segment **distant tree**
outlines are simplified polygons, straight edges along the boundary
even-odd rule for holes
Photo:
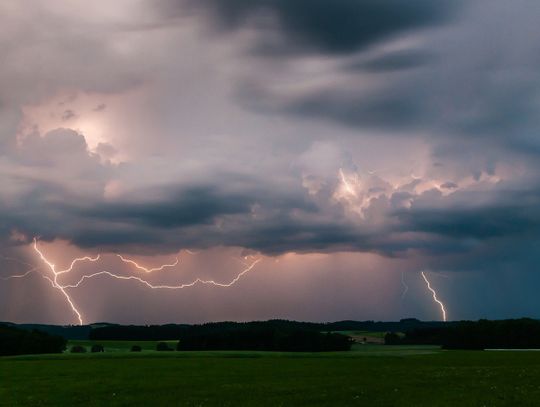
[[[71,347],[70,352],[73,353],[86,353],[86,347],[79,345],[75,345]]]
[[[91,353],[95,353],[104,352],[104,347],[102,345],[98,344],[93,344],[91,348]]]
[[[172,351],[173,349],[169,347],[169,345],[165,342],[159,342],[158,344],[157,342],[156,349],[158,351]]]
[[[141,352],[142,350],[141,346],[137,345],[133,345],[130,350],[132,352]]]
[[[397,333],[393,332],[387,332],[384,337],[384,341],[385,345],[397,345],[401,343],[401,339],[399,335]]]

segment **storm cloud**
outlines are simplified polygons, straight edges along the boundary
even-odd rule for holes
[[[540,4],[531,0],[516,1],[340,0],[201,0],[119,1],[114,4],[34,0],[0,5],[0,201],[0,241],[7,252],[21,250],[37,238],[45,244],[70,244],[79,250],[168,256],[185,247],[194,250],[234,249],[277,259],[292,252],[304,256],[360,256],[381,265],[383,272],[426,269],[476,275],[510,275],[514,272],[536,281],[540,236],[540,60],[538,56]],[[343,260],[352,271],[355,262]]]
[[[194,9],[205,10],[217,24],[217,28],[224,30],[234,30],[246,25],[265,28],[273,27],[282,33],[280,41],[273,43],[263,41],[257,50],[273,55],[277,52],[306,51],[340,54],[355,52],[402,33],[444,23],[454,15],[461,6],[461,1],[443,1],[435,2],[423,0],[415,0],[404,2],[397,0],[369,1],[338,0],[331,3],[324,0],[301,0],[293,2],[282,0],[228,0],[224,1],[214,0],[193,1],[175,0],[164,2],[165,14],[185,12],[186,5]]]

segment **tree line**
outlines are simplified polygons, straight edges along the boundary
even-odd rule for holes
[[[7,356],[31,354],[41,354],[60,353],[65,350],[67,341],[62,336],[52,335],[36,330],[25,330],[5,325],[0,325],[0,356]]]
[[[348,351],[354,342],[350,337],[337,333],[323,333],[311,330],[285,330],[274,327],[256,327],[238,328],[223,330],[212,330],[208,331],[190,330],[186,332],[181,336],[176,349],[180,351],[203,350],[247,350],[270,351],[301,352]]]
[[[446,349],[517,349],[540,348],[540,321],[526,318],[514,319],[493,321],[489,320],[469,321],[463,321],[439,327],[417,328],[405,331],[404,336],[394,332],[390,332],[385,335],[385,343],[390,345],[405,344],[420,344],[439,345]]]
[[[103,322],[80,326],[69,325],[65,326],[41,324],[16,324],[0,321],[0,325],[6,325],[27,330],[34,329],[54,335],[58,335],[70,340],[89,340],[91,335],[99,339],[115,339],[119,340],[133,338],[140,340],[173,340],[179,337],[179,333],[193,325],[181,324],[131,326],[125,326]],[[453,323],[438,321],[423,321],[413,318],[409,318],[394,322],[371,321],[359,321],[349,320],[325,323],[305,322],[282,320],[271,320],[267,322],[298,327],[299,328],[317,330],[322,332],[333,331],[404,332],[413,328],[424,327],[437,327]],[[214,324],[232,324],[229,322],[219,322]]]
[[[322,324],[300,322],[281,320],[270,320],[241,323],[231,322],[210,323],[199,325],[130,326],[109,326],[92,330],[90,334],[90,340],[128,340],[132,341],[145,340],[179,340],[176,350],[255,350],[278,351],[307,351],[311,352],[324,351],[336,351],[349,350],[354,342],[347,336],[328,331],[324,333],[319,330]]]
[[[448,322],[433,321],[427,322],[412,318],[409,318],[394,322],[360,321],[344,321],[325,323],[302,322],[286,320],[257,321],[241,323],[237,322],[219,322],[196,325],[179,324],[157,325],[147,325],[143,326],[131,325],[127,326],[110,324],[93,328],[89,333],[89,339],[96,340],[145,340],[149,341],[168,340],[175,340],[187,332],[204,332],[216,330],[225,330],[235,328],[250,327],[254,328],[264,326],[275,328],[281,330],[308,330],[322,332],[345,331],[363,331],[382,332],[389,331],[404,332],[413,328],[426,327],[439,327],[452,323]]]

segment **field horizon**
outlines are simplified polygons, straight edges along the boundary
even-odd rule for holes
[[[380,406],[478,406],[534,405],[533,400],[540,396],[540,352],[500,352],[444,351],[435,346],[412,346],[356,345],[350,352],[306,353],[216,351],[212,352],[159,352],[148,350],[138,353],[119,351],[101,353],[20,356],[0,358],[0,406],[55,406],[59,405],[82,406],[144,406],[149,404],[193,406],[280,405],[364,405],[368,403]]]

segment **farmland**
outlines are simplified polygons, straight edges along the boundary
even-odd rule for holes
[[[104,406],[184,405],[188,406],[239,405],[339,405],[420,406],[535,405],[540,396],[540,352],[443,351],[430,346],[403,346],[357,345],[349,352],[307,353],[256,352],[155,352],[155,343],[104,342],[106,353],[23,356],[0,358],[0,405],[11,406]],[[133,344],[140,345],[144,350],[139,353],[127,352]],[[69,345],[91,346],[91,342],[72,341]]]

